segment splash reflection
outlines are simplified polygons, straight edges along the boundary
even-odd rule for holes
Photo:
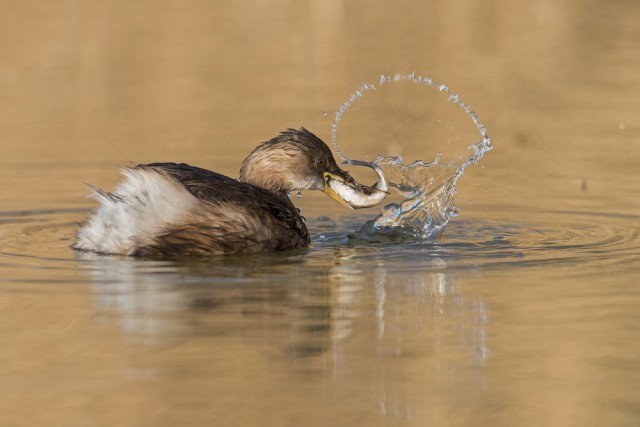
[[[381,265],[369,273],[373,279],[373,286],[364,285],[354,300],[360,304],[360,313],[353,315],[349,329],[352,333],[350,340],[334,340],[332,350],[325,362],[334,386],[356,393],[368,388],[374,408],[382,415],[403,419],[412,419],[418,411],[429,410],[430,405],[425,406],[425,400],[435,395],[448,401],[438,403],[439,408],[448,404],[455,411],[460,395],[472,400],[473,395],[479,396],[485,388],[485,370],[489,356],[487,333],[488,316],[486,307],[480,298],[463,294],[456,290],[454,276],[446,272],[446,262],[436,259],[432,270],[422,275],[394,273],[388,266]],[[367,297],[371,298],[366,309],[361,309]]]

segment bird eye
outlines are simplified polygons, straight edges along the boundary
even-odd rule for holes
[[[315,162],[316,167],[321,168],[322,168],[326,167],[327,163],[327,160],[325,159],[316,159]]]

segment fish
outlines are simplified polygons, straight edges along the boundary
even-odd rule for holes
[[[368,208],[380,204],[388,194],[388,181],[384,173],[380,167],[374,163],[356,160],[348,160],[346,163],[356,166],[363,166],[368,167],[374,170],[378,178],[378,182],[370,186],[366,186],[353,181],[349,182],[335,179],[330,176],[326,176],[326,186],[340,197],[344,201],[343,205],[352,209],[357,209]]]

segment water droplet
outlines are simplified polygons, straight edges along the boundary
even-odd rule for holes
[[[323,116],[327,116],[328,114],[328,112],[327,111],[323,111],[322,114]]]
[[[378,217],[368,222],[356,233],[359,237],[376,239],[385,233],[397,233],[396,236],[404,235],[413,241],[416,237],[431,238],[440,233],[451,218],[458,215],[458,208],[453,200],[457,192],[456,183],[469,164],[477,164],[484,154],[493,148],[485,127],[479,120],[478,115],[446,85],[412,72],[411,74],[381,74],[377,83],[363,83],[349,96],[336,113],[331,128],[332,141],[336,152],[344,161],[343,165],[350,162],[342,153],[337,143],[337,135],[338,125],[343,115],[353,104],[366,97],[366,91],[374,91],[379,87],[392,85],[399,81],[406,81],[425,86],[431,86],[445,95],[447,101],[458,106],[471,120],[482,137],[482,141],[469,145],[474,154],[458,156],[455,162],[441,163],[442,153],[438,153],[434,161],[428,162],[418,161],[405,165],[400,157],[391,157],[377,156],[375,163],[384,170],[392,185],[405,199],[399,204],[391,204],[384,207]],[[442,123],[448,130],[457,131],[457,123],[446,123],[438,118],[436,123]],[[622,122],[619,127],[622,131],[625,127]],[[451,140],[447,139],[446,146],[450,145]]]
[[[303,197],[302,196],[302,190],[298,190],[296,193],[296,197],[299,198]]]

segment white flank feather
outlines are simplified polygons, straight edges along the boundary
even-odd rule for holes
[[[154,170],[123,168],[122,172],[126,179],[116,189],[112,195],[92,186],[93,193],[89,195],[101,204],[92,217],[78,230],[76,249],[89,250],[102,253],[130,255],[136,247],[147,244],[154,235],[168,224],[175,223],[185,216],[197,204],[197,199],[178,184]]]

